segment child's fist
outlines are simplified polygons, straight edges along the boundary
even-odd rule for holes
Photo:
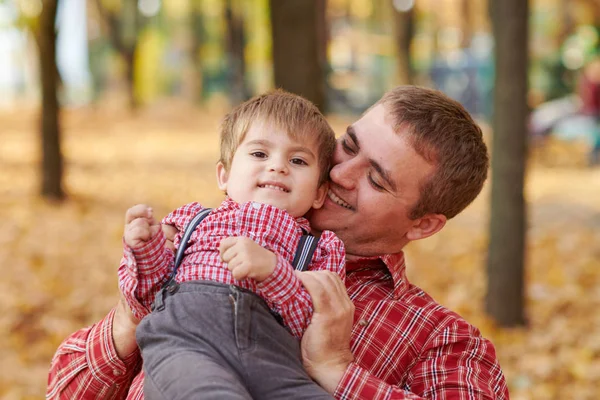
[[[274,271],[277,261],[277,256],[272,252],[262,247],[251,239],[243,236],[229,237],[221,240],[219,249],[222,261],[226,262],[228,268],[231,272],[234,279],[241,280],[248,278],[252,278],[259,282],[264,280]]]
[[[127,245],[131,248],[138,248],[142,246],[159,232],[160,228],[160,224],[155,221],[153,217],[153,210],[148,206],[143,204],[139,204],[127,210],[125,219],[124,240]]]

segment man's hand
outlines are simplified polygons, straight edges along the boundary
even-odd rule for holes
[[[272,252],[262,247],[251,239],[243,236],[229,237],[222,240],[220,244],[219,249],[222,261],[226,263],[228,268],[231,272],[235,280],[242,280],[248,278],[252,278],[259,282],[264,280],[273,273],[277,262],[277,256]]]
[[[159,232],[160,228],[160,224],[155,221],[153,217],[153,210],[148,206],[143,204],[139,204],[127,210],[126,215],[126,223],[124,231],[124,242],[132,249],[138,248],[142,246]]]
[[[347,294],[345,285],[335,273],[328,271],[309,271],[307,272],[295,272],[311,296],[314,309],[311,321],[303,336],[301,343],[301,350],[304,365],[309,375],[321,386],[330,393],[334,393],[348,366],[355,359],[350,349],[350,341],[354,316],[354,306]]]
[[[113,319],[112,333],[113,341],[117,354],[122,359],[124,359],[138,348],[135,333],[139,320],[134,316],[125,299],[121,292],[119,301],[117,305]]]

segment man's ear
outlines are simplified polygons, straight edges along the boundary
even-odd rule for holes
[[[216,169],[217,181],[219,189],[223,191],[224,192],[226,192],[227,186],[228,176],[228,172],[225,167],[223,163],[219,161],[216,166]]]
[[[406,235],[407,239],[412,241],[426,238],[431,236],[440,231],[445,225],[447,221],[446,215],[438,214],[426,214],[426,215],[414,221],[413,225],[408,231]]]
[[[312,206],[313,209],[318,209],[322,207],[324,203],[328,190],[329,184],[328,186],[328,182],[324,182],[326,183],[321,184],[317,190],[315,199]]]

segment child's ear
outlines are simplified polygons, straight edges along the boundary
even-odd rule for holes
[[[223,164],[220,160],[217,164],[216,169],[217,180],[218,186],[220,190],[226,192],[227,186],[228,176],[228,172]]]
[[[312,206],[313,209],[318,209],[322,207],[324,203],[328,190],[328,182],[325,182],[318,187],[315,199]]]

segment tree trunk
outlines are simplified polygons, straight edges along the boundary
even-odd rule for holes
[[[320,60],[319,30],[321,26],[320,18],[323,18],[322,11],[319,7],[319,0],[271,0],[270,4],[273,47],[273,58],[275,86],[303,96],[314,103],[323,111],[325,107],[325,67]]]
[[[524,196],[524,182],[527,146],[527,132],[526,125],[528,110],[527,101],[528,33],[528,0],[491,0],[490,9],[495,40],[495,55],[496,71],[494,96],[492,182],[490,239],[487,269],[488,277],[488,290],[486,300],[486,311],[502,326],[524,325],[524,265],[526,218]]]
[[[232,0],[225,0],[225,13],[227,32],[226,44],[229,69],[229,93],[232,104],[237,104],[249,98],[249,90],[246,83],[245,74],[246,67],[245,60],[245,45],[244,26],[242,14],[240,8],[241,4]]]
[[[194,90],[193,97],[196,102],[201,103],[203,99],[204,75],[200,53],[205,40],[206,35],[205,31],[204,20],[201,9],[201,1],[197,0],[192,0],[191,2],[190,19],[189,24],[191,32],[191,36],[190,57],[193,63],[194,77]]]
[[[101,0],[96,0],[96,5],[99,14],[104,21],[108,32],[108,36],[113,47],[122,56],[125,66],[125,80],[129,102],[130,109],[134,111],[140,106],[135,91],[135,58],[138,42],[138,35],[142,28],[142,23],[137,8],[137,1],[131,0],[123,1],[121,5],[121,15],[116,15],[104,8]]]
[[[461,42],[461,48],[466,49],[470,47],[473,34],[473,24],[471,8],[472,8],[471,0],[462,0],[461,8],[462,8],[462,21],[461,31],[462,35]]]
[[[414,6],[411,10],[404,12],[400,12],[392,5],[394,16],[394,23],[395,39],[397,52],[398,70],[397,68],[399,84],[413,84],[413,69],[411,64],[410,51],[411,42],[414,34],[414,22],[413,18],[414,12]]]
[[[42,196],[49,199],[62,200],[65,196],[62,186],[63,168],[63,160],[61,151],[60,140],[59,112],[60,108],[57,96],[58,80],[56,57],[56,31],[55,24],[58,5],[58,0],[46,0],[43,5],[37,38],[40,62],[40,78],[42,89],[42,106],[41,127],[42,159],[41,168],[42,172],[41,191]]]

